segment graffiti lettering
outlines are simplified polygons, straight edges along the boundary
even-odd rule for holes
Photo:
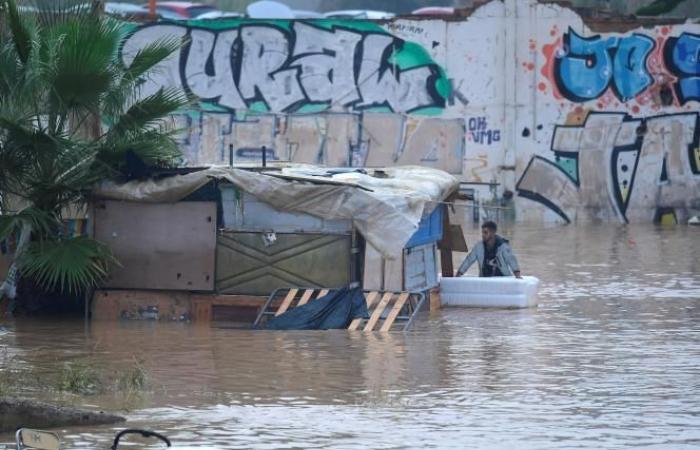
[[[263,24],[244,20],[231,20],[230,26],[211,29],[194,26],[161,24],[140,26],[125,41],[122,48],[122,60],[128,65],[139,50],[160,37],[173,36],[188,40],[187,45],[157,68],[157,74],[144,83],[143,94],[151,93],[163,86],[179,87],[195,96],[204,104],[228,112],[247,109],[263,112],[302,112],[328,110],[361,110],[374,109],[397,112],[419,112],[426,108],[444,108],[446,99],[449,95],[445,74],[429,57],[423,48],[394,37],[375,24],[357,22],[351,30],[337,27],[323,28],[309,23],[284,21]]]
[[[245,104],[234,84],[231,64],[228,55],[237,36],[237,32],[222,32],[217,35],[205,30],[192,30],[190,43],[187,55],[188,64],[185,65],[184,81],[186,88],[196,96],[204,100],[214,101],[225,107],[233,109],[242,108]]]
[[[246,121],[237,121],[234,115],[226,113],[200,113],[196,119],[194,114],[182,114],[175,117],[177,127],[186,131],[180,135],[179,144],[183,151],[186,165],[195,166],[207,164],[227,164],[229,160],[229,145],[234,147],[234,163],[260,162],[263,145],[267,150],[268,160],[284,161],[340,167],[379,167],[401,165],[420,165],[437,168],[456,174],[461,173],[464,150],[465,124],[463,119],[415,118],[389,113],[286,115],[258,115]]]
[[[571,29],[563,35],[563,46],[555,54],[553,61],[553,79],[560,93],[570,101],[583,102],[599,98],[611,89],[619,100],[625,102],[638,96],[655,83],[648,66],[650,55],[658,53],[659,59],[663,59],[672,74],[678,80],[675,84],[678,101],[682,104],[692,100],[700,101],[700,35],[683,33],[678,37],[670,37],[657,50],[655,42],[651,37],[636,33],[622,37],[604,37],[600,35],[584,38]]]
[[[655,45],[654,41],[649,37],[639,34],[633,34],[633,35],[620,39],[615,56],[613,66],[613,88],[619,98],[624,101],[628,100],[633,98],[642,92],[653,83],[653,77],[648,73],[646,65],[648,57]]]
[[[361,100],[354,78],[354,54],[358,44],[361,40],[361,36],[355,33],[342,30],[326,31],[301,23],[295,23],[296,38],[294,52],[296,56],[294,64],[301,69],[300,81],[308,99],[313,102],[337,104],[344,106],[350,105]]]
[[[498,129],[489,129],[486,117],[473,117],[468,120],[467,139],[476,143],[490,145],[494,142],[500,142],[501,138],[501,131]]]
[[[652,84],[653,80],[646,67],[647,58],[655,45],[653,39],[640,34],[634,34],[623,38],[594,36],[589,38],[582,37],[570,29],[564,36],[564,48],[554,65],[555,79],[562,94],[571,100],[579,102],[598,98],[611,86],[617,97],[624,101],[631,99],[639,94]]]
[[[687,216],[690,208],[696,207],[693,202],[700,194],[700,130],[697,113],[685,113],[657,116],[644,119],[635,119],[623,113],[590,113],[583,126],[556,126],[551,147],[555,154],[555,162],[536,156],[532,158],[517,185],[519,195],[543,203],[568,222],[578,218],[590,220],[608,220],[616,218],[623,222],[650,222],[659,218],[659,211],[672,211],[676,219]]]
[[[361,106],[365,107],[378,106],[387,106],[393,111],[409,111],[416,108],[431,106],[433,96],[426,87],[426,80],[432,79],[432,73],[430,67],[422,67],[405,71],[400,71],[389,63],[386,57],[387,50],[391,49],[394,38],[388,36],[375,34],[366,37],[363,46],[363,57],[359,72],[359,86],[362,98]]]
[[[696,35],[688,33],[683,33],[677,38],[673,38],[668,41],[667,48],[672,49],[666,52],[666,64],[679,79],[676,85],[677,95],[682,104],[691,100],[700,101],[700,35]]]

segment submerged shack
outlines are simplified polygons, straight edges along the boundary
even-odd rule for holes
[[[443,235],[444,201],[458,189],[458,180],[441,170],[412,166],[381,169],[336,169],[302,165],[270,168],[247,168],[213,167],[160,173],[143,180],[104,184],[94,191],[92,209],[94,237],[108,245],[121,265],[113,267],[103,289],[96,291],[91,307],[93,319],[141,319],[210,321],[214,320],[253,321],[268,296],[277,288],[337,288],[356,285],[367,289],[424,292],[438,285],[439,261],[437,245]]]

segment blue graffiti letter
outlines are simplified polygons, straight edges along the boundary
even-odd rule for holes
[[[669,41],[672,46],[672,48],[669,56],[667,46],[667,59],[672,70],[679,78],[676,88],[677,95],[682,104],[692,100],[700,100],[700,35],[695,35],[683,32],[675,42]]]
[[[626,101],[636,96],[642,92],[653,83],[653,79],[647,70],[646,65],[647,59],[655,44],[653,39],[640,34],[634,34],[620,40],[619,46],[615,55],[613,76],[615,92],[621,101]]]
[[[613,73],[613,62],[609,50],[615,47],[618,42],[617,38],[602,39],[599,35],[589,38],[582,37],[570,28],[564,36],[566,54],[555,60],[555,78],[560,91],[569,99],[575,101],[584,101],[597,98],[606,90],[610,83]]]

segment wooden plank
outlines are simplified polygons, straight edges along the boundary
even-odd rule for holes
[[[449,209],[446,204],[443,207],[443,232],[441,242],[440,240],[439,245],[441,260],[441,272],[443,277],[454,277],[453,256],[452,252],[453,248],[452,239],[450,230],[449,213]]]
[[[279,308],[275,314],[275,316],[278,316],[282,314],[288,309],[292,302],[298,291],[298,289],[290,289],[287,295],[282,302]]]
[[[368,293],[366,300],[368,310],[371,308],[379,294],[378,292],[374,291]],[[348,328],[348,330],[356,330],[362,322],[363,318],[355,318],[351,323]]]
[[[307,303],[311,297],[313,293],[314,289],[307,289],[303,294],[297,306],[301,306]]]
[[[400,312],[409,296],[409,293],[404,292],[400,294],[400,295],[380,329],[380,331],[384,332],[390,330],[393,323]]]
[[[321,290],[316,298],[317,299],[326,296],[329,292],[329,290]]]
[[[390,301],[394,294],[390,292],[384,294],[384,295],[372,314],[363,331],[372,331],[374,327],[379,320],[382,313]]]
[[[212,318],[212,302],[206,302],[200,301],[194,303],[193,306],[194,313],[193,316],[193,322],[197,323],[204,322],[211,322]]]

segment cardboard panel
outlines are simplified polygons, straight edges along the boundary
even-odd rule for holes
[[[185,202],[170,204],[153,204],[106,201],[97,204],[95,210],[95,237],[109,246],[122,267],[112,267],[106,287],[114,288],[211,291],[214,287],[216,232],[216,202]]]

